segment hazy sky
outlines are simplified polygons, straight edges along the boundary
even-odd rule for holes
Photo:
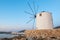
[[[35,6],[39,5],[37,6],[39,6],[39,11],[38,12],[44,11],[48,11],[52,13],[54,26],[59,26],[60,24],[60,0],[4,0],[0,0],[0,31],[6,31],[4,30],[8,31],[6,30],[11,31],[13,31],[25,29],[32,29],[32,23],[33,21],[27,24],[25,23],[31,19],[29,18],[31,15],[25,13],[24,11],[26,11],[31,12],[31,11],[27,3],[27,1],[29,1],[29,2],[31,5],[33,9],[33,1],[35,2]]]

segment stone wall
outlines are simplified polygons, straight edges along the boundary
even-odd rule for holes
[[[46,30],[26,30],[24,36],[19,36],[11,38],[6,38],[0,39],[1,40],[60,40],[60,29],[54,29],[50,30],[52,29],[48,29]]]
[[[30,39],[33,40],[34,39],[35,40],[40,39],[44,39],[48,40],[48,39],[52,40],[53,39],[57,39],[58,40],[59,39],[60,40],[60,29],[51,29],[53,30],[48,29],[46,30],[29,30],[25,31],[25,34],[26,38],[30,40]]]

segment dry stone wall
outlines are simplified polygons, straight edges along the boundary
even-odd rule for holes
[[[30,40],[31,38],[31,40],[35,39],[33,40],[44,39],[49,40],[50,38],[50,40],[54,39],[58,40],[59,39],[60,40],[60,29],[51,29],[53,30],[48,29],[46,30],[29,30],[25,31],[25,35],[27,39],[28,38]]]

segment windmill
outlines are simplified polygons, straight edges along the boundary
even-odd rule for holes
[[[30,23],[33,19],[33,28],[34,30],[35,19],[36,19],[36,15],[38,11],[39,5],[38,7],[38,4],[36,8],[35,4],[33,0],[33,9],[31,6],[29,2],[27,2],[28,5],[32,13],[31,13],[27,11],[23,11],[27,14],[31,15],[33,16],[29,18],[33,18],[31,19],[26,23]]]
[[[34,30],[35,18],[36,20],[36,29],[53,29],[53,25],[52,14],[49,12],[43,11],[37,14],[39,6],[37,6],[37,10],[35,5],[33,1],[33,4],[34,8],[32,8],[29,2],[27,2],[30,9],[32,13],[31,13],[27,11],[24,12],[33,16],[29,18],[33,18],[31,19],[26,23],[32,22],[30,21],[34,20],[33,23],[33,28]]]

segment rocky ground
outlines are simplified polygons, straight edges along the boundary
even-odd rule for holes
[[[28,40],[31,40],[29,39],[34,40],[60,40],[60,29],[49,29],[45,30],[29,30],[25,31],[25,35]]]
[[[24,32],[26,34],[22,36],[20,36],[22,35],[18,36],[11,38],[6,38],[0,39],[1,40],[60,40],[60,29],[55,29],[51,30],[28,30]]]

